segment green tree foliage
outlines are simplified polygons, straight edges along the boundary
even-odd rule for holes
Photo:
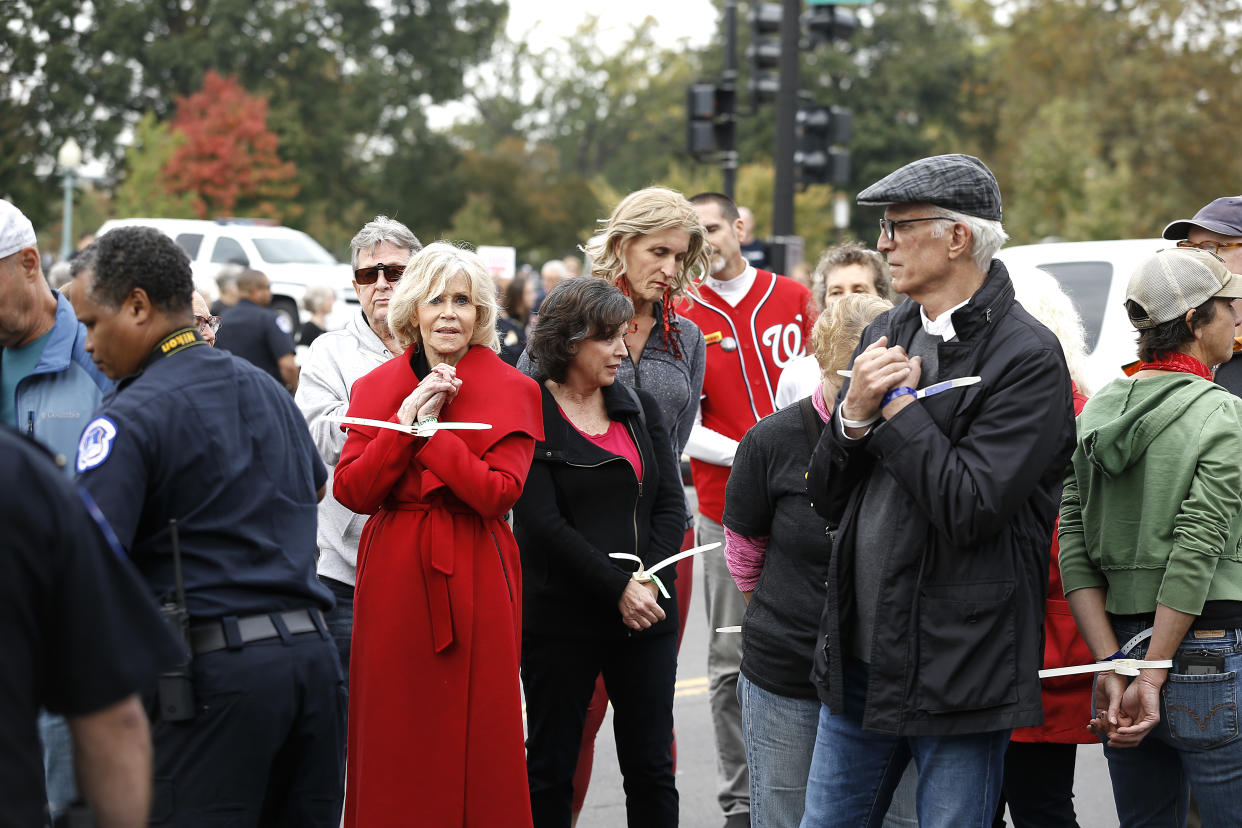
[[[143,115],[135,128],[132,142],[125,152],[126,178],[116,187],[113,203],[114,214],[121,216],[182,218],[197,218],[192,192],[173,193],[163,171],[186,140],[184,133],[174,132],[167,122],[158,122],[153,112]]]
[[[182,3],[153,0],[0,0],[6,35],[0,43],[0,120],[7,164],[0,165],[0,192],[39,191],[62,139],[74,134],[89,154],[119,164],[123,154],[117,138],[147,110],[169,119],[176,97],[198,91],[208,70],[236,76],[244,88],[271,100],[270,125],[279,137],[283,155],[297,166],[306,223],[324,225],[346,204],[367,203],[392,175],[421,185],[404,195],[406,204],[441,204],[444,163],[419,178],[408,170],[407,158],[416,164],[437,158],[422,149],[424,143],[446,146],[428,133],[421,110],[428,104],[461,96],[465,70],[485,57],[506,9],[505,0],[438,0],[434,2],[331,0],[188,0]],[[447,226],[450,209],[439,220]]]
[[[1006,223],[1016,240],[1035,240],[1044,236],[1081,239],[1156,235],[1167,221],[1190,214],[1214,198],[1239,191],[1242,167],[1231,138],[1242,126],[1242,89],[1237,82],[1237,67],[1242,54],[1236,35],[1242,22],[1242,6],[1231,0],[1021,0],[1005,4],[1006,18],[987,31],[988,99],[994,102],[995,165],[1006,198]]]

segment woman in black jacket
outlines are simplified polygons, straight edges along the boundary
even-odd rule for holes
[[[678,822],[678,803],[670,748],[676,657],[677,608],[673,566],[662,570],[656,579],[645,579],[634,561],[612,555],[636,556],[648,567],[679,551],[684,529],[684,495],[658,405],[648,393],[613,383],[622,360],[629,358],[623,338],[634,316],[631,300],[600,279],[565,280],[546,297],[528,347],[542,374],[545,440],[538,443],[524,492],[515,509],[515,533],[521,550],[524,585],[522,672],[528,719],[527,763],[535,827],[570,825],[572,783],[586,710],[597,676],[602,675],[614,708],[614,727],[630,825],[673,826]]]

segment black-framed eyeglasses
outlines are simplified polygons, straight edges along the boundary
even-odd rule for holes
[[[356,269],[354,274],[356,282],[361,285],[368,285],[375,284],[381,274],[389,284],[397,285],[407,264],[385,264],[381,262],[373,266]]]
[[[1180,248],[1186,248],[1203,250],[1218,255],[1220,250],[1232,249],[1242,247],[1242,241],[1234,242],[1223,242],[1211,241],[1193,242],[1187,239],[1177,241],[1176,246]]]
[[[892,220],[885,218],[879,219],[879,225],[885,237],[890,241],[895,241],[895,234],[898,226],[914,223],[936,220],[957,221],[953,218],[942,216],[927,217],[899,220]]]
[[[205,317],[196,315],[195,320],[197,328],[201,332],[208,328],[212,334],[218,332],[222,319],[218,316]]]

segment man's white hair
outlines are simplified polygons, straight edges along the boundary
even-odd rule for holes
[[[966,224],[971,231],[972,239],[971,255],[978,268],[986,274],[989,269],[991,261],[1009,238],[1000,221],[989,220],[980,218],[935,205],[929,205],[931,214]],[[946,231],[946,226],[939,226],[932,231],[932,237],[942,236]]]
[[[544,263],[541,268],[541,277],[550,277],[556,279],[565,279],[568,275],[568,269],[562,260],[557,259],[553,259]]]

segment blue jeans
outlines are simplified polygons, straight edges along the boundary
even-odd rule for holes
[[[47,801],[50,815],[53,819],[60,815],[78,796],[75,774],[72,739],[67,720],[62,716],[41,709],[38,718],[38,726],[43,749]]]
[[[1238,825],[1238,803],[1242,802],[1242,741],[1238,737],[1238,675],[1242,668],[1242,630],[1232,629],[1220,631],[1191,630],[1178,649],[1178,656],[1188,653],[1223,656],[1224,672],[1212,674],[1180,674],[1176,661],[1162,690],[1161,720],[1137,747],[1127,749],[1104,747],[1121,826],[1185,825],[1190,791],[1194,793],[1204,826]],[[1117,621],[1113,625],[1119,641],[1124,642],[1151,624],[1143,621]],[[1134,647],[1130,655],[1137,658],[1145,656],[1149,640]]]
[[[793,698],[770,692],[753,683],[741,672],[738,679],[737,695],[741,706],[742,727],[750,776],[750,823],[753,828],[796,828],[802,820],[807,780],[814,748],[821,703],[815,698]]]
[[[1004,756],[1011,730],[951,736],[894,736],[865,732],[861,726],[868,669],[864,663],[846,658],[843,685],[845,710],[837,716],[821,705],[815,749],[808,780],[802,828],[856,828],[861,825],[876,828],[882,824],[891,799],[912,757],[918,766],[917,805],[919,824],[923,828],[988,828],[992,823],[1001,791]]]
[[[352,639],[354,586],[337,581],[333,579],[320,576],[319,580],[333,593],[336,603],[332,610],[324,613],[324,618],[329,632],[333,638],[341,661],[347,689],[348,687],[350,656]]]

